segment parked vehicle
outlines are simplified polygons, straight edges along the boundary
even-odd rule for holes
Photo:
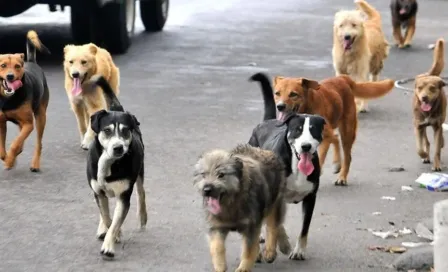
[[[71,6],[71,26],[72,34],[76,44],[80,44],[93,42],[108,49],[111,53],[120,54],[126,53],[131,43],[131,39],[133,35],[135,27],[136,8],[137,0],[0,0],[0,17],[10,17],[18,15],[24,12],[36,4],[48,4],[51,12],[57,12],[57,6],[61,6],[62,12],[66,6]],[[169,0],[139,0],[141,18],[146,31],[151,32],[162,31],[168,18],[169,4]]]

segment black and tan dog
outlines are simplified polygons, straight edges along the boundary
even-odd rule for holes
[[[434,129],[435,148],[435,152],[432,171],[441,171],[441,151],[444,146],[443,127],[446,117],[447,100],[443,88],[445,84],[440,75],[444,67],[444,39],[439,39],[436,43],[433,60],[433,65],[427,73],[416,76],[415,81],[415,85],[413,101],[414,127],[416,138],[417,151],[423,162],[424,163],[430,163],[429,153],[430,149],[430,144],[427,136],[426,129],[429,125]]]
[[[276,254],[277,243],[282,253],[289,254],[290,246],[283,224],[286,208],[284,200],[285,178],[284,166],[282,162],[273,152],[256,148],[246,144],[238,146],[230,151],[217,149],[206,152],[200,157],[195,166],[194,173],[194,185],[203,197],[207,220],[210,226],[209,231],[209,243],[214,271],[219,272],[227,271],[225,251],[225,239],[230,231],[237,231],[244,237],[240,266],[234,271],[239,272],[251,271],[255,262],[261,258],[268,262],[274,262]],[[266,244],[263,254],[259,255],[259,236],[264,221],[267,229]]]
[[[49,91],[46,79],[43,70],[36,62],[36,49],[42,52],[49,54],[49,50],[41,43],[35,30],[27,32],[27,59],[25,62],[25,57],[23,53],[0,55],[0,157],[4,162],[5,169],[11,169],[15,164],[16,158],[22,151],[25,141],[33,130],[35,121],[37,133],[37,141],[30,169],[33,173],[40,171],[40,165],[42,145],[42,139],[46,123],[46,112],[49,101]],[[14,139],[8,152],[6,152],[5,146],[7,127],[5,122],[10,121],[18,125],[20,129],[19,135]]]
[[[416,28],[416,18],[418,9],[418,5],[417,0],[391,0],[390,6],[392,19],[393,33],[396,45],[400,48],[405,48],[411,46],[412,41]],[[404,38],[401,32],[401,28],[406,29]]]

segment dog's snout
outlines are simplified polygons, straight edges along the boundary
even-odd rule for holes
[[[286,104],[282,103],[278,103],[276,106],[278,111],[284,111],[286,107]]]
[[[213,186],[211,185],[205,185],[203,188],[203,195],[206,196],[210,196],[213,190]]]
[[[426,96],[422,96],[421,100],[426,103],[427,102],[429,102],[429,97],[425,95]]]
[[[6,79],[9,81],[13,81],[15,76],[13,75],[15,74],[10,73],[6,75]]]
[[[79,72],[74,72],[71,74],[73,78],[79,78],[80,74]]]
[[[351,35],[345,35],[344,38],[344,40],[349,41],[351,39]]]
[[[115,155],[122,155],[124,151],[124,147],[121,145],[113,147],[113,151]]]
[[[309,152],[311,149],[312,145],[309,143],[303,143],[301,146],[302,151],[305,152]]]

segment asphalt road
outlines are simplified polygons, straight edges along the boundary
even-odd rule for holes
[[[67,14],[47,13],[45,7],[37,7],[16,18],[1,20],[0,47],[2,52],[23,51],[26,31],[34,26],[41,35],[41,39],[53,53],[52,57],[37,56],[46,71],[51,91],[47,128],[44,137],[42,173],[36,174],[28,171],[35,140],[34,132],[29,139],[15,169],[0,172],[0,271],[212,271],[204,230],[206,226],[201,213],[201,199],[192,186],[192,166],[200,152],[213,148],[229,148],[248,139],[252,129],[262,117],[262,101],[258,86],[246,80],[254,72],[265,71],[272,75],[304,76],[317,79],[332,76],[331,51],[333,14],[340,8],[353,8],[353,1],[331,0],[285,0],[281,1],[227,0],[214,3],[204,0],[172,0],[169,22],[163,33],[143,34],[140,21],[129,54],[113,57],[121,72],[121,102],[140,119],[146,147],[146,185],[149,220],[146,232],[137,231],[135,195],[124,228],[124,242],[117,247],[116,261],[104,262],[99,255],[101,243],[95,239],[98,211],[87,183],[85,171],[85,151],[81,150],[74,116],[71,111],[64,91],[61,54],[63,45],[70,42]],[[419,174],[429,170],[430,166],[422,164],[416,154],[412,127],[411,96],[396,88],[390,95],[370,103],[370,112],[360,116],[358,135],[354,148],[348,187],[335,187],[329,155],[323,176],[309,236],[308,257],[307,261],[292,261],[280,255],[274,264],[257,264],[254,271],[385,271],[395,255],[369,251],[367,247],[373,245],[399,245],[403,241],[417,241],[415,235],[397,239],[381,240],[362,228],[387,229],[391,220],[398,228],[413,227],[422,218],[431,216],[433,203],[444,198],[447,194],[430,192],[416,187],[414,181]],[[397,79],[424,72],[430,67],[432,52],[426,47],[447,31],[447,1],[421,0],[413,49],[402,51],[393,48],[382,76]],[[297,205],[290,205],[286,225],[292,242],[301,229],[301,208]],[[240,237],[231,234],[227,243],[229,272],[238,266],[240,252]],[[383,15],[383,22],[388,38],[392,42],[388,1],[371,0]],[[8,127],[8,146],[18,130],[11,123]],[[401,185],[414,185],[414,192],[401,192]],[[405,172],[391,173],[387,169],[402,166]],[[395,201],[382,200],[381,196],[395,196]],[[448,157],[444,151],[442,161],[447,165]],[[382,212],[378,217],[372,212]]]

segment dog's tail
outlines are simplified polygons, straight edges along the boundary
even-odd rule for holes
[[[441,76],[440,75],[444,68],[444,40],[443,38],[439,38],[436,43],[435,45],[433,57],[433,62],[432,66],[428,72],[428,75],[439,76]]]
[[[26,50],[27,52],[27,61],[36,63],[36,49],[43,53],[47,54],[51,54],[49,50],[40,40],[37,34],[34,30],[30,30],[27,34]]]
[[[391,91],[394,87],[394,81],[390,79],[380,81],[372,82],[361,82],[357,83],[350,78],[349,76],[345,75],[341,75],[349,84],[351,88],[353,95],[356,97],[364,99],[370,99],[379,98],[385,95]]]
[[[109,110],[114,111],[119,111],[124,112],[124,109],[111,87],[110,85],[105,78],[101,75],[95,75],[93,76],[92,76],[90,80],[89,80],[91,84],[99,86],[102,88],[104,93],[109,100],[110,105]]]
[[[271,119],[276,119],[276,112],[274,96],[273,91],[270,80],[266,74],[260,72],[255,74],[251,76],[249,80],[252,81],[260,82],[264,103],[264,114],[263,121],[265,121]]]
[[[372,6],[364,0],[355,0],[355,5],[356,3],[357,8],[364,12],[368,16],[368,20],[377,21],[381,22],[381,16],[379,12]]]

